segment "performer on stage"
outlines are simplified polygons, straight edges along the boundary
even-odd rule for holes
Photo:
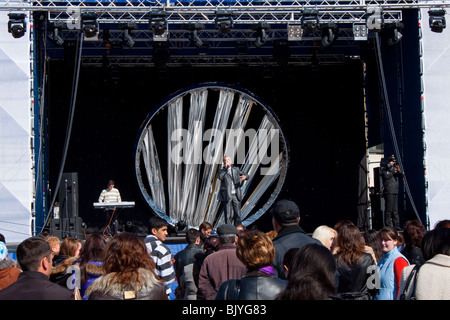
[[[225,223],[230,224],[234,219],[234,225],[236,226],[241,224],[241,220],[239,215],[241,206],[242,197],[243,197],[241,188],[243,181],[248,180],[248,175],[244,173],[238,168],[232,165],[231,158],[226,156],[223,159],[223,165],[218,172],[218,179],[222,181],[218,196],[219,201],[221,201],[223,205]]]
[[[121,202],[121,196],[119,190],[116,188],[113,180],[108,180],[107,188],[102,191],[99,197],[98,202],[106,202],[104,203],[113,202]],[[104,236],[112,236],[118,232],[118,226],[117,215],[115,214],[116,208],[105,208],[106,220],[106,226],[103,232]]]
[[[395,156],[393,154],[389,159],[389,163],[386,164],[386,166],[382,166],[380,172],[383,182],[383,196],[385,200],[385,226],[394,228],[398,230],[400,229],[400,224],[398,210],[398,199],[399,179],[403,178],[404,175],[399,166],[396,162]]]

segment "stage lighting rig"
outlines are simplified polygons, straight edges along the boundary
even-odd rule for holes
[[[442,33],[443,29],[446,28],[446,21],[445,17],[446,11],[443,9],[436,9],[434,10],[430,10],[428,11],[429,17],[429,26],[432,32]]]
[[[192,44],[194,44],[194,46],[198,48],[202,46],[203,44],[203,42],[198,35],[198,31],[203,30],[205,25],[199,22],[195,22],[188,25],[187,29],[191,32],[189,36],[189,39]]]
[[[26,30],[25,14],[23,13],[9,13],[8,16],[9,16],[8,27],[8,32],[11,33],[14,38],[19,38],[23,36]]]
[[[150,26],[150,30],[153,32],[155,41],[167,41],[168,31],[167,13],[165,11],[159,10],[155,10],[151,12],[149,22]]]
[[[329,22],[327,23],[323,23],[319,26],[322,31],[321,47],[327,47],[329,46],[336,40],[337,36],[338,28],[335,22]]]
[[[354,41],[367,41],[368,39],[368,28],[366,23],[354,23],[352,28],[353,28]]]
[[[119,29],[122,30],[123,30],[122,39],[123,43],[128,47],[130,47],[130,48],[134,46],[135,42],[131,35],[132,30],[136,30],[137,28],[137,24],[134,22],[128,22],[126,23],[120,23],[119,25]]]
[[[385,27],[386,29],[391,30],[392,30],[392,35],[387,41],[390,46],[394,45],[400,42],[402,35],[400,31],[399,30],[404,28],[404,24],[401,22],[393,22],[395,23],[386,24]]]
[[[230,33],[233,27],[233,21],[232,14],[230,11],[224,10],[219,10],[216,12],[215,25],[216,29],[222,34],[225,34]]]
[[[316,32],[319,26],[319,16],[318,18],[319,11],[317,10],[311,9],[307,9],[303,11],[301,21],[301,25],[304,30],[311,34]]]
[[[255,42],[255,47],[259,48],[267,41],[269,37],[267,33],[268,30],[270,30],[270,26],[268,23],[264,22],[260,22],[253,28],[256,30],[257,34]]]
[[[81,27],[84,34],[85,38],[93,38],[97,36],[98,36],[99,28],[97,19],[98,17],[99,16],[95,13],[90,12],[88,13],[81,13]]]
[[[66,24],[64,22],[60,21],[55,21],[50,24],[51,33],[49,34],[49,38],[53,41],[60,46],[62,46],[64,42],[63,38],[60,35],[60,30],[66,27]]]

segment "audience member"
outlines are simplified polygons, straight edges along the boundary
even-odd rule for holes
[[[220,244],[219,237],[217,236],[209,236],[205,241],[203,245],[203,252],[199,252],[195,254],[195,260],[193,268],[193,272],[194,280],[196,287],[198,288],[199,275],[201,270],[202,265],[206,257],[213,253],[217,251]],[[199,289],[197,292],[197,300],[205,300],[205,298]]]
[[[187,246],[176,254],[174,258],[174,269],[178,284],[176,295],[178,299],[185,300],[197,300],[197,286],[194,280],[194,264],[196,260],[195,256],[198,253],[203,253],[203,250],[199,247],[200,239],[200,231],[193,228],[189,228],[186,233],[186,237]]]
[[[337,234],[336,230],[325,225],[323,225],[318,227],[313,231],[312,238],[319,240],[321,243],[331,251],[335,244]]]
[[[53,253],[54,257],[59,255],[61,242],[59,238],[55,236],[49,235],[47,236],[44,237],[44,238],[49,244]]]
[[[220,244],[217,252],[215,252],[206,257],[202,265],[199,277],[198,288],[202,293],[206,300],[214,300],[220,285],[224,282],[231,279],[240,279],[246,272],[246,266],[236,257],[236,243],[238,239],[236,226],[228,224],[223,224],[217,228]]]
[[[408,266],[403,269],[400,290],[401,293],[405,292],[405,299],[411,299],[414,294],[414,299],[421,300],[450,300],[450,229],[444,227],[435,229],[426,233],[422,241],[421,247],[423,251],[423,256],[426,261],[418,270],[408,287],[406,292],[404,291],[411,272],[415,266]]]
[[[383,256],[383,254],[381,246],[381,240],[378,231],[371,229],[369,229],[363,233],[363,239],[364,237],[366,247],[370,247],[372,250],[374,254],[374,259],[375,263],[379,263],[378,262]]]
[[[81,250],[80,255],[79,263],[80,273],[80,292],[83,300],[87,300],[86,291],[89,286],[99,277],[104,274],[103,262],[105,253],[106,243],[105,238],[98,234],[91,234],[86,237],[84,245]]]
[[[294,258],[293,263],[288,275],[288,283],[285,289],[277,298],[277,300],[324,300],[331,299],[336,292],[335,280],[336,268],[336,264],[335,259],[329,250],[321,244],[307,244],[301,248]]]
[[[87,289],[86,293],[88,300],[127,300],[131,299],[140,300],[167,300],[166,290],[164,284],[155,274],[155,265],[152,259],[147,252],[147,248],[143,240],[136,235],[127,232],[123,232],[113,236],[108,243],[105,254],[104,266],[105,274],[96,279]]]
[[[0,240],[0,290],[4,289],[13,283],[16,282],[21,272],[16,266],[16,262],[13,260],[8,260],[8,250],[6,244]]]
[[[238,258],[247,268],[247,273],[240,279],[235,279],[229,280],[221,284],[215,299],[218,300],[274,300],[278,294],[285,289],[287,282],[275,276],[272,264],[275,256],[275,248],[270,238],[264,233],[260,231],[250,231],[245,234],[240,236],[237,245],[236,254]]]
[[[0,291],[0,300],[73,300],[75,297],[74,292],[64,287],[49,281],[49,277],[52,269],[52,261],[53,257],[51,249],[49,245],[43,238],[37,237],[31,237],[21,242],[17,248],[16,253],[18,262],[23,272],[21,273],[16,281],[6,288]]]
[[[149,221],[149,233],[144,241],[146,245],[148,253],[149,253],[156,265],[155,273],[165,284],[168,297],[172,291],[169,285],[175,281],[175,273],[172,264],[172,258],[170,249],[163,243],[168,235],[168,223],[162,218],[154,216]]]
[[[380,287],[375,299],[378,300],[395,300],[399,292],[401,275],[403,268],[409,265],[408,260],[398,251],[397,246],[399,236],[397,230],[391,227],[387,227],[387,228],[380,230],[380,234],[382,250],[384,254],[382,259],[378,263],[378,272],[380,280]]]
[[[422,254],[421,245],[422,239],[426,233],[426,229],[419,220],[415,219],[415,220],[406,221],[404,225],[403,236],[405,243],[405,245],[401,251],[401,252],[407,259],[411,265],[422,265],[425,261]]]
[[[314,243],[321,244],[319,240],[314,239],[307,235],[299,225],[300,217],[300,211],[298,207],[294,202],[287,200],[281,200],[276,202],[271,210],[273,227],[277,234],[273,241],[276,253],[273,265],[276,273],[281,279],[285,279],[283,260],[285,253],[292,248],[300,248],[307,244]]]
[[[200,235],[200,247],[202,247],[204,243],[204,242],[211,234],[213,227],[209,222],[204,221],[199,227]]]
[[[50,281],[57,283],[63,286],[67,286],[67,281],[73,274],[70,266],[75,265],[79,257],[82,245],[81,241],[75,238],[67,237],[62,242],[60,246],[59,254],[54,256],[53,261],[53,266],[50,277]]]
[[[283,260],[283,265],[286,279],[288,278],[289,270],[291,270],[295,255],[297,254],[300,249],[301,248],[290,248],[285,254]]]
[[[450,228],[450,220],[446,219],[445,220],[441,220],[439,221],[435,224],[434,229],[441,228],[441,227],[446,228]]]
[[[335,255],[338,275],[338,285],[337,289],[340,298],[344,299],[367,300],[371,300],[376,293],[374,290],[369,290],[368,285],[369,278],[376,272],[376,263],[370,254],[365,252],[365,245],[360,231],[356,226],[348,224],[343,226],[340,231],[337,238],[337,244],[338,250]]]

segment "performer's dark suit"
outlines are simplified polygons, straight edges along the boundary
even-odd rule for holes
[[[241,187],[243,182],[240,177],[241,175],[245,175],[245,180],[248,180],[248,175],[241,171],[236,167],[232,166],[230,170],[225,167],[220,168],[218,172],[218,177],[221,181],[221,184],[218,196],[219,201],[221,201],[223,205],[225,223],[231,223],[233,219],[235,227],[241,223],[240,215],[241,202],[243,197]]]

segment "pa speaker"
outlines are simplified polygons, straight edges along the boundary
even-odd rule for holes
[[[78,173],[74,172],[75,173],[63,173],[61,183],[60,182],[59,195],[60,218],[74,218],[78,217]]]

